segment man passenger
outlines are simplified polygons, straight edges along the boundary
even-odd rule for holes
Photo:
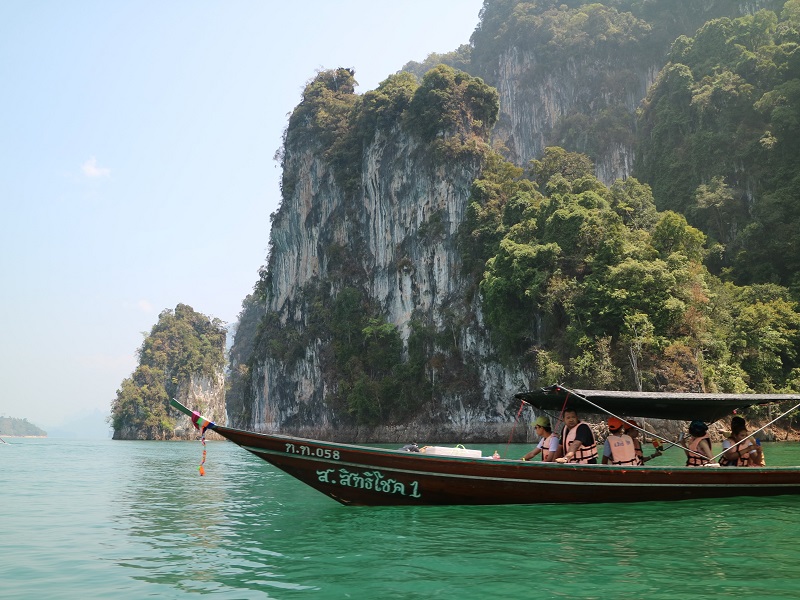
[[[643,464],[637,455],[634,440],[628,434],[623,431],[624,425],[622,420],[616,417],[610,417],[607,422],[610,433],[605,442],[603,453],[602,464],[611,464],[621,466],[637,466]]]
[[[540,440],[536,448],[524,455],[521,460],[524,461],[529,461],[539,454],[542,453],[542,461],[547,462],[555,462],[556,458],[560,456],[560,440],[552,431],[549,418],[545,416],[539,416],[534,422],[536,434],[540,436]]]
[[[563,458],[557,459],[557,462],[563,462],[583,464],[597,464],[597,446],[595,438],[590,426],[586,423],[581,421],[575,409],[569,408],[564,411],[564,426],[561,434]]]

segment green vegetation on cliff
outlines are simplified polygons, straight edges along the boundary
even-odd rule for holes
[[[498,85],[498,65],[504,56],[507,63],[523,69],[514,85],[518,99],[529,92],[532,99],[563,81],[566,87],[552,101],[558,102],[559,120],[551,127],[547,122],[539,123],[545,146],[557,146],[587,154],[594,159],[633,144],[636,132],[634,111],[652,71],[661,67],[671,44],[678,36],[691,33],[708,20],[737,14],[753,5],[732,0],[606,0],[602,2],[591,0],[485,0],[479,24],[471,38],[471,51],[430,56],[423,64],[428,66],[440,61],[450,65],[458,60],[462,69],[485,78],[489,84]],[[759,0],[760,7],[775,8],[783,5],[778,0]],[[421,65],[410,62],[406,69],[419,72]],[[505,107],[504,112],[518,111],[521,107]]]
[[[329,286],[318,280],[305,287],[300,301],[309,312],[304,326],[295,322],[281,324],[277,313],[269,313],[263,322],[258,337],[257,355],[266,355],[291,369],[298,360],[304,357],[307,349],[317,344],[320,352],[320,367],[333,392],[327,402],[337,408],[342,422],[352,421],[364,424],[402,421],[412,415],[432,393],[425,375],[425,364],[427,359],[425,331],[417,324],[412,324],[412,333],[409,341],[408,356],[404,357],[402,340],[396,326],[387,323],[376,303],[355,287],[344,287],[334,296]]]
[[[800,1],[789,0],[779,16],[768,10],[737,19],[721,18],[707,22],[692,38],[684,36],[674,42],[667,63],[649,92],[640,114],[636,174],[651,184],[659,206],[685,214],[691,223],[708,234],[713,250],[709,267],[740,284],[774,282],[800,290],[800,211],[796,210],[800,189],[797,167],[800,162]]]
[[[169,399],[174,396],[179,385],[187,383],[194,374],[212,377],[221,372],[225,365],[224,352],[226,332],[221,320],[200,314],[185,304],[178,304],[174,310],[164,310],[139,349],[139,364],[131,376],[123,381],[112,404],[111,423],[115,433],[124,430],[142,431],[145,438],[163,438],[165,433],[173,431],[175,422],[169,411]]]
[[[465,265],[486,265],[482,274],[472,267],[480,286],[483,310],[502,361],[531,368],[544,384],[560,379],[585,387],[769,392],[800,387],[800,359],[796,350],[800,337],[800,312],[786,289],[775,285],[738,286],[723,282],[703,266],[706,236],[673,211],[657,212],[649,187],[631,178],[607,188],[594,177],[586,157],[548,147],[542,160],[533,161],[530,174],[495,157],[473,185],[469,212],[461,233]]]
[[[284,196],[292,194],[298,176],[289,166],[292,152],[309,144],[320,149],[322,157],[330,164],[339,187],[350,196],[358,191],[361,177],[361,160],[364,149],[379,133],[390,134],[395,128],[410,132],[444,157],[452,157],[462,152],[480,153],[483,139],[495,123],[499,109],[497,92],[480,79],[440,64],[427,73],[419,83],[411,73],[403,72],[388,77],[376,89],[359,96],[354,91],[356,83],[353,70],[342,68],[320,72],[305,88],[302,100],[292,113],[286,133],[282,153],[283,178],[282,189]]]

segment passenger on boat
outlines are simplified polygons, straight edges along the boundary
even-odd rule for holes
[[[687,457],[686,466],[701,466],[709,464],[712,454],[710,438],[708,434],[708,426],[703,421],[695,420],[690,423],[689,430],[689,440],[683,443]]]
[[[610,433],[604,444],[602,464],[610,464],[622,466],[633,466],[642,464],[636,454],[634,442],[630,436],[623,432],[624,425],[622,420],[616,417],[610,417],[607,422]]]
[[[580,421],[576,409],[566,409],[564,413],[564,426],[561,434],[563,458],[556,458],[556,462],[564,462],[586,464],[597,464],[597,446],[595,438],[590,426],[584,422]]]
[[[552,431],[549,418],[545,416],[539,416],[534,422],[535,431],[540,437],[537,447],[523,456],[521,461],[529,461],[541,453],[543,462],[554,462],[560,455],[560,450],[561,446],[559,438]]]
[[[641,465],[663,454],[660,446],[656,446],[656,450],[654,454],[646,457],[643,454],[642,444],[641,444],[639,428],[641,427],[638,422],[632,419],[627,419],[624,423],[624,432],[633,439],[636,454],[640,461]]]
[[[745,420],[739,416],[734,416],[731,421],[731,433],[729,437],[723,441],[723,455],[719,462],[723,466],[761,466],[763,461],[763,452],[760,446],[755,443],[752,439],[744,440],[748,437],[748,432]]]

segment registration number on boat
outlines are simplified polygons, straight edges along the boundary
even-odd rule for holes
[[[332,450],[324,448],[314,448],[303,445],[296,445],[292,443],[286,443],[286,453],[299,454],[305,456],[312,456],[320,458],[324,458],[338,460],[340,459],[340,454],[338,450]]]

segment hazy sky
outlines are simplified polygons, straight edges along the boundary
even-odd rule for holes
[[[279,206],[279,168],[273,159],[290,112],[299,101],[304,84],[321,68],[354,67],[360,94],[372,89],[410,60],[422,61],[430,52],[448,52],[467,42],[477,23],[482,0],[308,0],[292,2],[267,0],[72,1],[4,0],[0,4],[0,266],[2,333],[0,339],[0,416],[22,417],[46,429],[98,410],[107,414],[120,382],[136,368],[136,351],[162,310],[184,303],[201,312],[233,324],[265,261],[269,234],[269,215]]]

